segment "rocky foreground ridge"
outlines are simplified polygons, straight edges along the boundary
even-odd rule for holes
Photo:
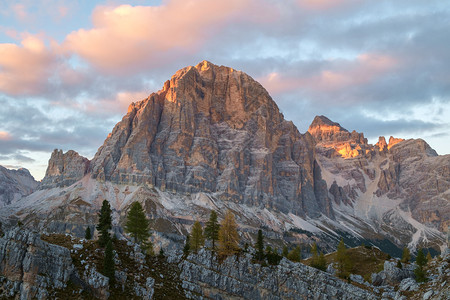
[[[206,249],[184,256],[178,251],[168,251],[166,255],[152,256],[144,255],[137,245],[123,240],[115,240],[115,285],[109,285],[109,279],[100,273],[103,259],[103,250],[99,249],[96,242],[77,238],[70,235],[52,234],[41,235],[24,229],[14,228],[0,237],[0,297],[8,299],[215,299],[392,299],[400,300],[413,299],[446,299],[450,294],[450,289],[446,283],[450,280],[450,253],[448,249],[439,257],[430,262],[426,270],[428,282],[420,284],[415,281],[413,273],[414,265],[405,264],[399,269],[395,260],[384,261],[384,270],[377,273],[373,273],[369,282],[360,275],[350,275],[350,280],[343,280],[334,276],[333,265],[328,265],[329,272],[323,272],[301,263],[295,263],[283,258],[278,265],[266,266],[253,262],[251,254],[247,253],[229,257],[221,262]]]

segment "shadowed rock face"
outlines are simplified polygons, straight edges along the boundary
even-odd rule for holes
[[[252,206],[266,207],[284,212],[292,212],[298,215],[319,216],[321,212],[329,216],[333,215],[327,193],[325,182],[321,179],[320,168],[315,162],[314,142],[309,134],[301,135],[293,124],[284,119],[277,106],[264,88],[245,73],[204,61],[196,66],[181,69],[164,85],[163,89],[144,100],[130,105],[127,115],[115,127],[98,151],[91,163],[92,176],[97,179],[119,183],[147,184],[165,190],[184,193],[204,192],[215,193],[219,198]]]
[[[36,188],[38,184],[34,179],[27,169],[22,168],[17,170],[11,170],[4,167],[0,165],[0,207],[7,205],[19,199],[32,193]]]
[[[85,175],[86,175],[89,169],[89,161],[87,158],[80,156],[77,152],[70,150],[65,153],[61,150],[55,149],[51,155],[45,177],[44,178],[39,186],[40,189],[45,189],[57,187],[62,187],[71,185],[81,179]]]

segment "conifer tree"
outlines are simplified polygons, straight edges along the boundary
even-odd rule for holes
[[[146,217],[141,203],[137,202],[133,202],[131,206],[127,216],[127,220],[125,226],[125,231],[129,233],[136,243],[142,243],[143,241],[147,241],[150,236],[149,229],[149,221]]]
[[[204,246],[204,239],[203,230],[201,225],[199,221],[195,221],[195,222],[192,228],[190,239],[190,249],[191,249],[196,253],[200,248]]]
[[[426,258],[423,252],[423,249],[419,249],[416,257],[416,263],[419,267],[423,267],[427,262]]]
[[[289,251],[288,252],[288,248],[285,244],[283,247],[282,254],[282,256],[287,258]]]
[[[115,266],[113,250],[112,243],[109,239],[106,245],[105,254],[103,264],[103,275],[107,276],[109,279],[109,286],[113,286],[115,282]]]
[[[260,262],[263,261],[264,257],[264,244],[262,231],[261,228],[258,232],[256,246],[255,259]]]
[[[107,200],[103,200],[103,201],[100,213],[98,214],[99,218],[99,222],[96,228],[98,228],[97,229],[99,233],[99,239],[98,241],[100,246],[103,247],[106,245],[111,238],[109,232],[109,231],[112,227],[112,225],[111,208],[109,203]]]
[[[430,254],[429,250],[426,257],[427,263],[430,263],[432,259],[431,252]]]
[[[300,262],[301,258],[301,249],[299,245],[297,245],[294,249],[290,251],[287,258],[292,261],[295,262]]]
[[[210,214],[210,217],[206,224],[204,232],[205,238],[211,241],[212,243],[212,249],[215,250],[216,248],[216,241],[218,240],[218,236],[220,225],[218,222],[218,219],[217,214],[213,209]]]
[[[186,237],[185,244],[183,249],[183,253],[186,257],[189,254],[190,250],[190,238],[188,234]]]
[[[89,226],[88,226],[85,231],[85,239],[90,240],[92,238],[92,234]]]
[[[317,244],[314,242],[311,247],[311,252],[312,256],[310,264],[310,266],[316,268],[318,263],[319,254],[318,253]]]
[[[342,238],[337,248],[337,252],[336,257],[338,265],[338,276],[342,278],[347,278],[350,272],[352,267],[352,263],[349,256],[348,256],[346,247]]]
[[[324,255],[323,252],[320,252],[320,255],[319,255],[317,263],[316,268],[323,271],[326,271],[327,267],[327,263]]]
[[[229,209],[226,213],[224,218],[221,223],[218,236],[219,236],[218,241],[219,243],[218,252],[221,257],[233,255],[239,251],[239,236],[237,230],[237,226],[234,215]]]
[[[404,263],[408,263],[410,261],[411,257],[411,255],[409,249],[406,247],[404,247],[402,255],[402,257],[401,261]]]
[[[416,281],[418,282],[422,282],[426,281],[426,277],[423,267],[427,262],[427,260],[424,254],[422,249],[419,249],[416,258],[416,262],[417,266],[415,270],[414,269],[414,273],[416,277]]]

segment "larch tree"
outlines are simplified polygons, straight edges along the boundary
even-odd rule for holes
[[[404,263],[408,263],[411,259],[411,255],[409,249],[406,247],[404,247],[402,255],[402,257],[401,261]]]
[[[204,246],[204,241],[205,241],[202,227],[199,221],[195,221],[195,222],[192,228],[190,238],[190,249],[197,253],[200,248]]]
[[[149,253],[153,253],[153,246],[149,240],[150,236],[149,227],[150,222],[146,217],[145,213],[141,204],[137,202],[133,202],[128,212],[125,227],[125,231],[129,233],[135,242],[141,245],[141,247]]]
[[[296,246],[296,247],[289,252],[287,258],[292,261],[295,262],[300,262],[301,260],[301,249],[299,245]]]
[[[99,215],[98,213],[99,218],[99,222],[96,228],[98,228],[97,229],[99,233],[99,238],[98,242],[101,247],[107,246],[106,245],[111,238],[109,232],[109,231],[112,227],[112,219],[111,215],[112,211],[109,203],[107,200],[103,200],[101,209]]]
[[[222,220],[220,229],[218,235],[218,240],[219,244],[218,251],[219,255],[223,257],[233,255],[239,252],[239,236],[237,230],[237,224],[235,220],[234,214],[229,210],[228,210],[225,215],[224,219]]]
[[[217,214],[213,209],[210,214],[210,217],[206,224],[204,232],[205,238],[211,241],[213,251],[217,248],[215,244],[218,239],[219,235],[220,224],[218,222],[218,218]]]
[[[342,278],[347,278],[350,273],[352,267],[352,263],[349,256],[348,257],[347,249],[344,242],[342,238],[337,248],[336,261],[337,259],[338,269],[338,276]]]

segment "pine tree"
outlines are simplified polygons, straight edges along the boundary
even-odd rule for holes
[[[204,239],[203,230],[201,225],[199,221],[196,221],[193,226],[192,229],[190,237],[190,249],[191,249],[196,253],[200,248],[204,246]]]
[[[287,258],[289,251],[288,252],[288,248],[285,244],[283,247],[282,254],[282,256]]]
[[[310,264],[311,267],[317,268],[318,261],[319,257],[317,246],[318,245],[314,242],[311,247],[311,252],[312,256]]]
[[[258,232],[256,246],[255,259],[260,262],[264,260],[264,244],[262,231],[261,228]]]
[[[239,250],[239,236],[237,230],[237,226],[234,215],[229,209],[222,220],[220,230],[219,228],[218,241],[219,243],[218,252],[221,257],[228,256],[236,254]]]
[[[218,240],[218,235],[220,227],[218,220],[217,214],[213,209],[210,214],[210,217],[206,224],[204,232],[205,238],[211,241],[212,243],[212,249],[215,250],[216,248],[215,242]]]
[[[350,272],[352,267],[352,263],[349,256],[348,256],[346,247],[342,238],[337,248],[337,252],[336,257],[338,265],[338,276],[342,278],[347,278]]]
[[[185,256],[189,255],[190,249],[190,238],[188,234],[186,237],[185,244],[183,249],[183,253]]]
[[[98,241],[100,246],[103,247],[106,245],[111,238],[109,232],[109,231],[112,227],[112,220],[111,213],[112,213],[110,205],[108,201],[107,200],[103,200],[103,201],[100,213],[98,214],[99,218],[99,222],[97,226],[98,227],[96,227],[99,233],[99,239]]]
[[[103,264],[103,275],[107,276],[109,279],[109,286],[113,286],[115,282],[115,266],[113,250],[112,244],[111,240],[109,240],[106,245],[105,254]]]
[[[149,221],[146,217],[142,205],[138,202],[133,202],[131,206],[127,216],[127,220],[125,226],[125,231],[129,233],[136,243],[141,244],[144,242],[147,242],[150,237],[149,228]]]
[[[419,249],[416,257],[416,263],[419,267],[423,267],[427,262],[427,261],[422,249]]]
[[[85,239],[90,240],[92,238],[92,234],[89,226],[88,226],[85,231]]]
[[[402,257],[401,261],[404,263],[408,263],[410,261],[411,257],[411,255],[409,249],[406,247],[404,247],[402,255]]]
[[[299,245],[297,245],[294,249],[290,251],[287,257],[290,260],[294,262],[300,262],[301,258],[301,249]]]

